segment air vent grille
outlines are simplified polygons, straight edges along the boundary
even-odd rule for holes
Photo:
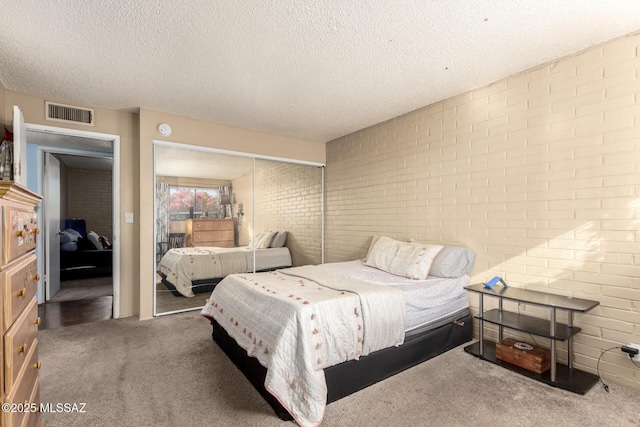
[[[45,102],[45,112],[47,120],[70,122],[92,126],[94,125],[94,110],[90,109],[48,102]]]

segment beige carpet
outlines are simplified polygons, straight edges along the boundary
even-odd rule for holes
[[[60,290],[48,302],[56,302],[77,300],[95,298],[106,296],[113,295],[113,281],[112,277],[98,277],[94,278],[63,281],[60,284]]]
[[[160,314],[174,311],[191,309],[195,307],[203,307],[211,294],[211,292],[198,293],[189,298],[181,296],[176,296],[161,282],[156,284],[156,313]]]
[[[41,331],[39,335],[42,366],[40,380],[42,403],[86,403],[86,413],[43,413],[47,427],[95,426],[294,426],[293,422],[280,421],[260,396],[211,339],[210,324],[195,311],[143,321],[132,318],[113,320]],[[323,426],[639,426],[640,391],[610,383],[610,394],[597,384],[585,397],[544,385],[473,357],[458,348],[327,406]]]

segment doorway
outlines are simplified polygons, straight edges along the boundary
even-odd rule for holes
[[[111,319],[113,305],[112,236],[112,154],[108,153],[90,156],[71,154],[55,154],[49,151],[44,152],[44,204],[48,243],[45,244],[46,256],[45,304],[40,307],[41,329]]]
[[[47,319],[53,319],[53,327],[102,320],[107,312],[109,317],[119,318],[119,137],[115,135],[27,124],[27,149],[31,158],[30,164],[35,166],[36,176],[37,192],[44,196],[44,202],[38,206],[38,219],[42,232],[38,238],[38,261],[42,279],[38,285],[38,302],[42,307],[43,328],[47,328]],[[68,207],[69,191],[77,191],[66,182],[70,179],[85,182],[88,175],[96,175],[94,180],[100,181],[108,177],[111,200],[108,206],[102,205],[102,209],[108,211],[109,220],[90,219],[85,233],[92,231],[103,239],[99,240],[112,247],[109,251],[77,253],[80,257],[60,257],[62,245],[68,240],[61,241],[69,224],[68,220],[78,216]],[[62,298],[60,290],[61,261],[64,265],[62,283],[66,283],[71,292],[70,298]],[[101,292],[110,294],[107,299],[86,292],[89,285],[102,288]],[[81,202],[96,207],[93,198]],[[83,245],[89,242],[86,234],[83,238]],[[89,257],[90,262],[84,262],[82,256]]]

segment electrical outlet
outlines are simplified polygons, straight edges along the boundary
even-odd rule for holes
[[[639,350],[639,353],[635,355],[632,359],[633,361],[640,362],[640,344],[636,344],[632,343],[628,346]]]

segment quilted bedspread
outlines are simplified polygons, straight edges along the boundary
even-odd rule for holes
[[[202,311],[203,316],[215,319],[251,357],[255,357],[268,369],[264,387],[278,399],[301,426],[317,426],[323,419],[327,393],[323,368],[365,356],[374,351],[403,343],[406,319],[405,305],[401,291],[391,287],[372,284],[351,278],[319,266],[304,266],[264,273],[230,275],[219,283]]]
[[[173,248],[165,254],[158,266],[158,272],[164,274],[180,293],[186,297],[193,297],[192,280],[207,278],[222,278],[229,274],[247,272],[247,261],[245,256],[242,252],[234,251],[224,248],[202,247]]]

